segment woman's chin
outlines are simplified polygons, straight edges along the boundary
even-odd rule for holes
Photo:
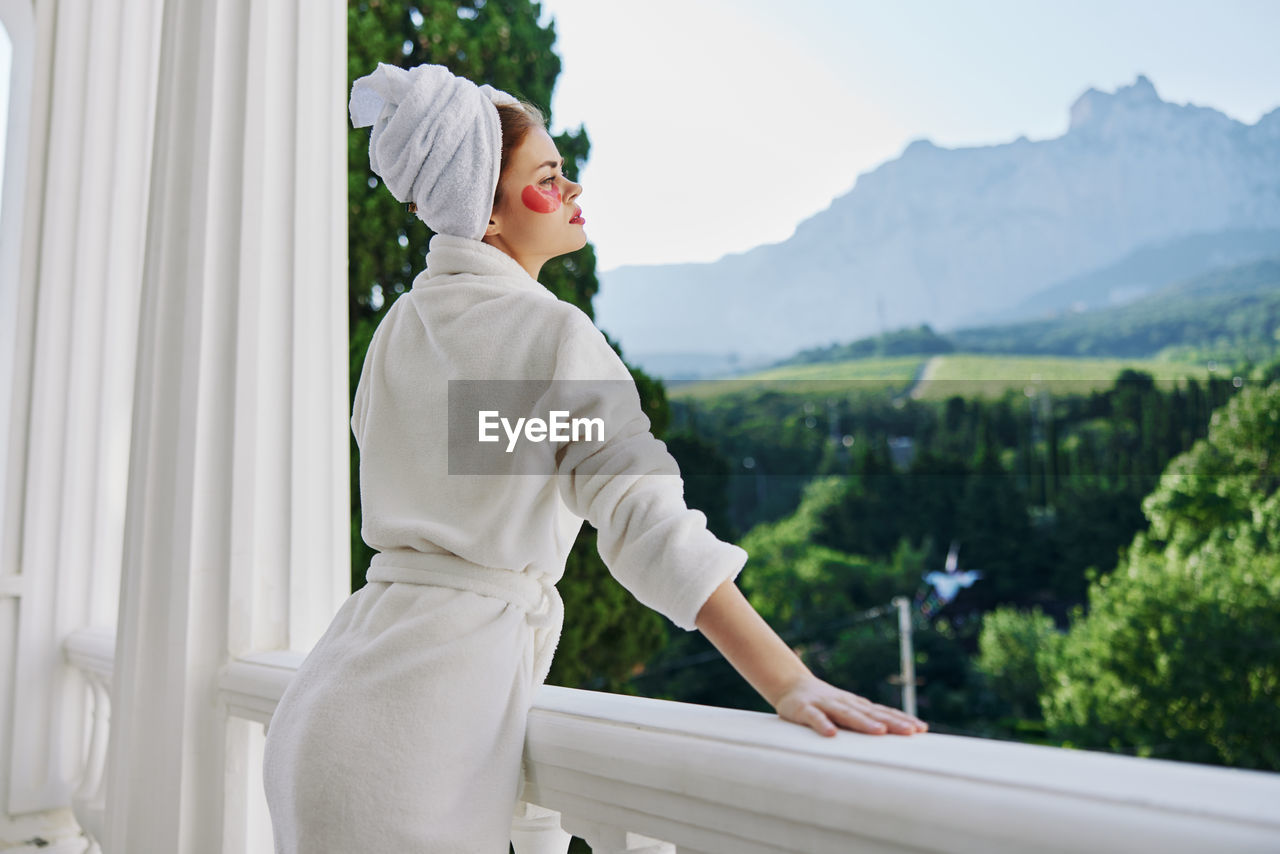
[[[584,231],[581,230],[581,226],[573,226],[579,229],[579,234],[576,239],[570,238],[563,243],[558,251],[551,257],[557,257],[574,253],[581,249],[588,243],[588,239]]]

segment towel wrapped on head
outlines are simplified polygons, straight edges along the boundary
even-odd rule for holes
[[[443,65],[422,64],[407,70],[380,62],[374,72],[353,82],[349,107],[354,128],[373,126],[370,141],[370,165],[399,202],[415,202],[418,215],[434,232],[481,240],[487,227],[498,182],[501,158],[501,127],[495,104],[518,104],[517,99],[503,91],[456,76]]]

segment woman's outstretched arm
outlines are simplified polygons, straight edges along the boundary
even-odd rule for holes
[[[696,618],[697,627],[739,672],[784,719],[809,727],[826,736],[835,736],[837,724],[849,729],[873,734],[896,733],[906,735],[927,730],[927,725],[918,718],[833,686],[817,678],[756,611],[730,578],[719,586],[703,605]]]

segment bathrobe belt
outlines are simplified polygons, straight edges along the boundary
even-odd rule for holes
[[[489,567],[474,563],[451,553],[430,553],[404,549],[377,553],[373,557],[366,577],[369,582],[400,582],[452,588],[504,600],[522,611],[528,624],[534,630],[534,687],[545,680],[563,623],[563,602],[554,584],[546,576]]]

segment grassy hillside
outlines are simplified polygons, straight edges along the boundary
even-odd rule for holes
[[[667,385],[669,397],[707,399],[729,393],[767,390],[799,394],[838,392],[842,394],[870,392],[897,394],[911,388],[913,397],[930,400],[953,396],[998,398],[1010,389],[1023,392],[1029,387],[1043,386],[1052,394],[1085,394],[1110,387],[1122,370],[1129,369],[1150,373],[1161,387],[1179,382],[1187,377],[1206,378],[1209,373],[1202,363],[1181,363],[1150,359],[1117,359],[1040,356],[1016,356],[964,353],[925,358],[906,356],[780,367],[731,379]]]
[[[1150,373],[1161,388],[1184,384],[1185,377],[1207,378],[1208,372],[1204,365],[1197,363],[1179,363],[1150,359],[1118,359],[1018,356],[982,354],[958,354],[935,357],[926,376],[913,392],[913,396],[922,399],[944,399],[953,395],[994,399],[1001,397],[1008,391],[1046,390],[1052,395],[1085,394],[1110,388],[1122,370],[1128,369]]]
[[[926,361],[922,356],[900,356],[880,359],[860,359],[835,362],[778,367],[729,379],[666,383],[668,395],[673,398],[704,398],[748,390],[767,390],[796,393],[854,392],[898,392],[910,387]]]

